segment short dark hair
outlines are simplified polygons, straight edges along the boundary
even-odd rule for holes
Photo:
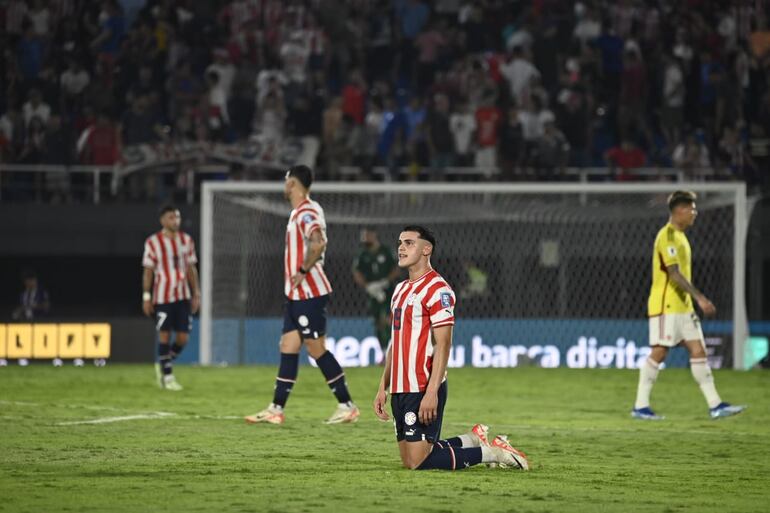
[[[287,176],[291,177],[295,177],[306,189],[310,188],[313,182],[313,172],[308,166],[299,164],[301,165],[295,165],[288,169]]]
[[[687,191],[679,190],[672,193],[668,198],[668,207],[671,212],[680,205],[688,204],[692,204],[696,201],[697,195],[694,191]]]
[[[435,253],[436,245],[436,240],[434,234],[430,230],[423,226],[419,225],[407,225],[401,230],[404,232],[409,231],[418,233],[419,237],[420,238],[427,241],[431,243]]]
[[[170,204],[164,204],[159,210],[159,217],[161,217],[167,213],[170,212],[174,212],[178,210],[179,210],[175,205],[168,203]]]

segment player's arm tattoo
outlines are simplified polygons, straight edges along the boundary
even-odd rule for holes
[[[434,350],[433,359],[433,366],[427,389],[432,392],[437,392],[443,380],[447,367],[452,343],[453,325],[443,326],[433,329]]]
[[[705,296],[682,275],[677,264],[666,267],[666,269],[669,277],[678,287],[691,295],[694,299]]]
[[[310,235],[310,240],[309,247],[302,265],[302,269],[309,270],[318,262],[326,247],[326,242],[323,237],[322,233],[320,229],[315,229]]]

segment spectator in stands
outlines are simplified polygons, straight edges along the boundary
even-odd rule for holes
[[[591,152],[593,141],[593,110],[592,99],[582,87],[573,87],[565,98],[560,112],[558,125],[565,135],[570,146],[569,166],[586,167],[592,165]]]
[[[550,120],[545,122],[543,135],[537,141],[538,146],[537,151],[538,158],[537,162],[539,170],[546,173],[540,176],[552,177],[563,176],[565,167],[569,157],[570,146],[564,134],[556,127],[555,120]]]
[[[695,134],[692,133],[687,135],[684,141],[675,148],[672,157],[674,164],[679,168],[685,171],[689,178],[695,177],[696,172],[704,169],[710,167],[710,159],[708,149],[702,141],[699,141]]]
[[[428,115],[427,122],[427,139],[431,157],[432,178],[441,180],[444,176],[444,168],[454,165],[454,150],[453,137],[450,125],[449,98],[443,94],[437,94],[434,98],[433,106]]]
[[[89,165],[111,167],[120,160],[120,140],[119,129],[111,120],[106,112],[100,112],[97,117],[95,123],[88,127],[80,137],[79,146],[79,152],[81,156],[81,163]]]
[[[759,170],[747,147],[745,136],[742,132],[744,127],[739,123],[733,126],[725,126],[722,136],[719,142],[716,158],[718,164],[727,168],[730,172],[731,177],[753,181],[761,181],[759,174]]]
[[[28,96],[28,101],[24,104],[22,109],[25,125],[29,126],[33,118],[38,118],[43,124],[47,123],[51,113],[51,107],[47,104],[43,102],[40,90],[36,89],[31,89]]]
[[[360,70],[355,69],[351,71],[348,81],[342,90],[342,109],[343,113],[351,117],[354,123],[358,125],[363,124],[366,111],[366,92],[367,86]]]
[[[615,174],[616,180],[625,181],[632,179],[628,171],[645,166],[646,160],[646,155],[631,139],[624,139],[619,146],[611,147],[605,154],[605,162]]]
[[[508,111],[506,118],[500,127],[499,152],[504,179],[513,179],[521,170],[524,163],[525,155],[525,144],[523,132],[523,127],[517,108],[511,107]]]
[[[33,26],[28,20],[24,24],[24,34],[18,43],[17,52],[18,65],[21,73],[22,78],[29,86],[37,77],[44,64],[45,48],[44,42],[40,37],[35,34]]]
[[[499,134],[499,128],[502,121],[502,114],[499,109],[495,104],[493,95],[490,93],[482,104],[477,110],[475,115],[476,133],[476,149],[474,165],[478,168],[483,169],[487,174],[491,174],[497,167],[497,146]]]
[[[68,124],[64,125],[61,115],[53,114],[49,119],[45,133],[44,152],[42,162],[50,165],[65,166],[74,163],[74,140]],[[68,170],[64,169],[56,172],[50,172],[46,174],[46,186],[50,201],[57,203],[71,200]]]
[[[207,67],[205,72],[207,75],[211,72],[215,72],[219,78],[219,83],[221,88],[225,95],[225,101],[228,100],[232,92],[233,84],[236,74],[236,67],[231,63],[227,50],[223,48],[218,48],[213,51],[214,62]]]
[[[664,57],[664,68],[661,94],[662,98],[660,116],[660,120],[661,130],[666,140],[667,145],[671,146],[680,140],[683,121],[683,111],[685,100],[685,78],[680,64],[678,60],[674,55],[669,54]]]
[[[83,100],[83,95],[90,82],[90,75],[81,65],[78,59],[70,57],[68,61],[68,67],[60,76],[59,82],[61,89],[61,104],[65,112],[69,113],[81,108]]]
[[[42,162],[45,151],[45,125],[41,117],[34,116],[27,125],[24,141],[18,158],[19,162],[26,164],[37,164]]]
[[[93,40],[90,45],[92,49],[96,52],[97,58],[104,67],[106,77],[111,75],[120,50],[120,46],[125,33],[125,22],[120,4],[117,0],[104,0],[102,10],[99,16],[99,29],[98,34]]]
[[[476,122],[475,115],[469,111],[469,106],[467,100],[461,99],[456,110],[450,115],[450,128],[453,137],[455,153],[456,165],[465,166],[471,165],[472,161],[471,155],[473,134],[476,132]]]
[[[0,118],[0,159],[4,162],[13,162],[19,148],[18,148],[25,132],[23,115],[11,102],[5,112]]]
[[[19,304],[12,314],[13,320],[20,321],[30,321],[44,317],[50,313],[50,298],[47,290],[39,284],[38,278],[35,272],[30,270],[25,270],[22,275],[23,289],[19,297]]]
[[[218,141],[224,141],[228,135],[230,120],[227,104],[227,95],[217,72],[212,70],[206,73],[206,80],[207,92],[204,98],[204,103],[207,115],[207,127],[211,140]],[[262,119],[267,121],[268,126],[272,128],[276,126],[273,116],[273,111],[272,102],[269,106],[266,102],[262,112]],[[282,128],[279,135],[274,131],[269,134],[272,137],[282,137]],[[264,123],[261,128],[264,133],[266,128]]]
[[[510,95],[520,106],[523,102],[525,97],[530,95],[533,79],[539,77],[540,73],[528,59],[522,47],[517,46],[512,49],[510,61],[505,63],[500,66],[500,72],[507,81],[510,89]]]

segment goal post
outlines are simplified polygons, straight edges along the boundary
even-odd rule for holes
[[[433,264],[458,292],[458,319],[450,364],[501,367],[523,365],[634,368],[648,354],[646,308],[654,236],[667,220],[666,195],[681,188],[698,192],[699,219],[688,233],[693,249],[693,282],[717,304],[717,318],[702,322],[715,365],[743,369],[743,353],[748,334],[745,299],[745,249],[748,220],[746,186],[742,183],[509,183],[314,183],[311,194],[325,209],[329,239],[325,265],[334,290],[329,308],[329,345],[343,365],[372,365],[381,355],[366,312],[366,294],[352,283],[351,262],[360,249],[357,236],[362,226],[376,227],[384,244],[392,249],[402,225],[422,222],[436,231],[438,242]],[[201,252],[202,299],[199,338],[199,363],[277,363],[283,301],[283,249],[285,226],[291,208],[283,198],[283,182],[204,182],[202,187]],[[673,350],[670,365],[686,365],[687,358]]]

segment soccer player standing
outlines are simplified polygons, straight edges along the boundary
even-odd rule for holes
[[[159,361],[156,365],[157,377],[161,388],[179,392],[182,388],[173,375],[172,361],[181,353],[187,343],[192,321],[192,314],[196,313],[200,305],[200,293],[198,273],[196,267],[197,259],[193,238],[180,230],[181,218],[180,212],[174,205],[165,205],[160,212],[160,222],[162,229],[146,239],[144,247],[143,266],[144,268],[142,306],[145,315],[150,316],[155,313],[158,336],[158,353]],[[171,331],[175,332],[174,342],[170,345]]]
[[[489,444],[487,437],[488,427],[477,423],[470,432],[447,440],[439,440],[447,390],[446,374],[454,324],[455,293],[443,278],[431,267],[430,258],[436,246],[436,239],[424,226],[406,226],[400,235],[398,245],[398,267],[408,269],[409,278],[396,286],[391,303],[392,329],[392,342],[387,352],[385,367],[373,405],[375,413],[383,422],[389,419],[385,409],[388,391],[392,394],[391,407],[401,459],[404,466],[410,469],[435,469],[458,470],[481,463],[492,463],[511,468],[528,469],[529,465],[525,455],[511,446],[505,436],[498,436]]]
[[[265,409],[244,419],[249,423],[263,423],[281,424],[285,421],[284,408],[298,374],[299,354],[303,341],[311,357],[315,359],[329,386],[339,403],[338,408],[325,423],[331,424],[355,422],[361,413],[352,401],[346,384],[344,372],[333,354],[325,349],[326,319],[326,308],[332,288],[323,268],[324,253],[327,245],[325,216],[321,205],[309,197],[313,176],[312,170],[303,164],[290,168],[285,177],[284,197],[292,206],[286,233],[284,261],[285,295],[287,299],[285,306],[283,332],[280,341],[280,365],[274,391],[273,402]]]
[[[353,275],[355,283],[365,290],[369,297],[369,313],[373,318],[376,335],[383,350],[387,348],[390,338],[389,311],[389,302],[393,292],[393,285],[400,275],[400,271],[389,248],[381,244],[377,232],[370,228],[366,228],[361,231],[361,239],[362,249],[355,259],[353,265]]]
[[[692,284],[691,246],[684,232],[694,224],[697,214],[695,193],[688,191],[676,191],[669,196],[668,203],[670,214],[669,222],[657,233],[652,258],[652,284],[648,303],[650,355],[641,367],[635,405],[631,413],[634,418],[649,420],[662,420],[662,416],[656,415],[650,407],[650,394],[661,366],[670,348],[683,343],[689,352],[691,372],[705,397],[712,418],[726,417],[742,412],[746,406],[735,406],[722,401],[716,390],[712,373],[708,363],[700,321],[694,310],[693,298],[706,316],[713,316],[717,311],[712,302]]]

